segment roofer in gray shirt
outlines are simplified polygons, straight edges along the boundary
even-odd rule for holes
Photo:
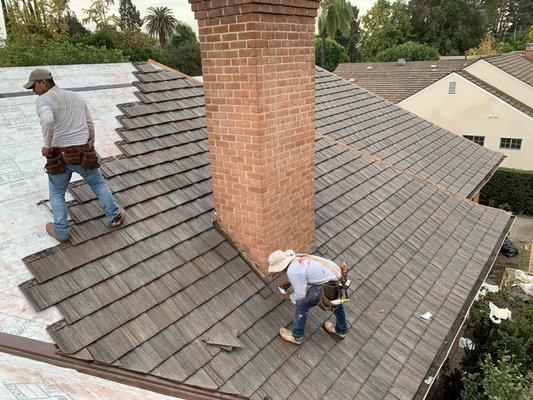
[[[287,269],[287,276],[294,290],[292,294],[287,293],[283,295],[283,299],[292,301],[295,305],[295,312],[293,322],[292,331],[284,327],[280,328],[280,335],[284,340],[296,344],[302,343],[309,310],[320,303],[323,290],[323,284],[330,282],[338,282],[342,274],[341,268],[332,261],[318,256],[303,254],[296,255],[293,250],[282,251],[278,250],[269,255],[268,273],[277,273]],[[341,339],[345,337],[347,331],[347,327],[344,308],[342,304],[335,308],[336,323],[326,322],[323,327],[327,332]]]
[[[111,228],[117,227],[123,222],[125,214],[123,209],[118,207],[99,169],[98,157],[94,148],[95,136],[94,125],[86,103],[81,96],[73,92],[56,87],[51,73],[44,69],[39,68],[32,71],[24,88],[30,89],[39,96],[36,101],[37,111],[42,128],[44,143],[41,154],[47,158],[45,170],[48,174],[49,190],[49,195],[54,221],[46,224],[45,228],[47,233],[60,241],[67,241],[69,233],[69,228],[65,194],[73,172],[77,173],[85,180],[99,200],[105,210],[105,214]]]

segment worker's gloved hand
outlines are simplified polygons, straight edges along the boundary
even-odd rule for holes
[[[291,300],[290,295],[290,293],[287,293],[281,296],[282,300],[286,301],[290,301]]]
[[[44,147],[42,147],[42,155],[45,157],[49,157],[52,153],[52,148]]]

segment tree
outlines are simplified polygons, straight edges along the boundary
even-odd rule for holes
[[[177,21],[172,12],[168,7],[149,7],[147,16],[145,18],[146,23],[149,34],[154,37],[158,37],[161,47],[164,47],[169,37],[170,36]]]
[[[65,20],[64,16],[69,9],[68,0],[36,0],[30,1],[4,0],[7,28],[10,35],[19,35],[38,34],[47,37],[57,39],[65,37],[68,31],[68,25]]]
[[[67,24],[68,28],[68,34],[69,36],[78,35],[86,35],[90,33],[90,31],[85,28],[78,19],[75,13],[69,10],[64,14],[64,19]]]
[[[197,76],[202,74],[201,65],[201,56],[200,45],[193,29],[187,24],[181,21],[177,21],[173,32],[168,42],[163,51],[163,63],[164,63],[190,76]]]
[[[466,55],[471,56],[480,56],[495,55],[501,53],[502,45],[498,42],[497,42],[495,38],[491,36],[487,36],[486,38],[482,40],[480,44],[475,48],[467,50]]]
[[[479,4],[472,0],[450,0],[446,1],[436,0],[411,0],[409,6],[413,27],[413,40],[419,43],[425,43],[437,48],[442,55],[463,55],[466,50],[478,46],[486,34],[486,21]]]
[[[130,0],[120,0],[119,8],[120,22],[120,28],[124,30],[125,29],[139,29],[142,25],[142,20],[140,16],[140,13]]]
[[[394,46],[380,52],[373,58],[373,61],[380,61],[387,62],[396,61],[401,58],[407,61],[439,60],[439,55],[438,50],[428,45],[411,42],[407,42],[400,45]]]
[[[392,4],[387,0],[378,0],[374,5],[361,19],[363,27],[361,38],[361,51],[362,55],[365,60],[371,60],[380,52],[389,48],[406,42],[411,40],[412,32],[411,18],[407,4],[401,1],[396,1]]]
[[[350,62],[349,57],[345,48],[331,38],[326,38],[325,53],[326,64],[325,66],[328,71],[334,71],[339,63],[346,62]],[[316,38],[315,45],[315,62],[317,65],[319,61],[318,57],[319,49],[323,48],[322,42],[322,38]]]
[[[350,33],[350,29],[353,13],[351,5],[344,0],[323,0],[321,7],[321,11],[318,20],[318,28],[321,39],[321,65],[324,69],[326,65],[326,36],[333,40],[338,30],[341,35],[347,37]]]
[[[84,13],[88,16],[82,20],[84,24],[85,23],[94,22],[98,28],[103,25],[109,25],[112,21],[116,21],[117,17],[114,15],[108,15],[109,10],[110,6],[114,4],[114,0],[92,0],[90,7],[87,9],[83,9]]]
[[[335,41],[342,45],[346,49],[351,62],[361,61],[361,56],[359,48],[360,32],[360,25],[358,20],[359,16],[359,9],[354,5],[350,5],[352,9],[352,18],[350,24],[350,28],[349,33],[347,37],[343,36],[341,32],[338,29],[335,35]]]

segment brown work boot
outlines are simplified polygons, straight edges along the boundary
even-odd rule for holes
[[[302,340],[296,340],[293,336],[293,335],[292,331],[282,327],[279,332],[280,336],[286,341],[290,342],[294,344],[299,345],[302,343]]]
[[[125,211],[123,208],[119,208],[119,215],[109,223],[109,227],[111,228],[115,228],[119,226],[123,223],[125,216]]]
[[[342,334],[337,333],[335,329],[335,324],[332,322],[326,322],[323,327],[329,333],[336,336],[341,339],[343,339],[346,335],[346,333]]]
[[[63,239],[59,238],[55,231],[54,224],[53,222],[48,222],[47,224],[46,222],[45,229],[46,233],[53,237],[60,242],[64,242],[68,241],[68,237],[67,237]]]

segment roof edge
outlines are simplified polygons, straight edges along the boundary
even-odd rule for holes
[[[442,367],[449,356],[451,351],[455,346],[459,339],[459,335],[467,319],[475,298],[482,284],[486,279],[493,267],[500,249],[504,241],[516,218],[513,214],[510,219],[492,251],[490,256],[482,270],[462,309],[459,313],[450,331],[443,344],[439,350],[427,374],[433,377],[432,382],[425,388],[426,383],[423,381],[420,385],[417,392],[412,400],[425,400],[435,387],[433,385],[441,371]]]
[[[0,352],[43,362],[65,368],[70,368],[82,373],[161,394],[191,400],[225,400],[244,399],[237,396],[195,387],[161,378],[104,364],[96,363],[62,355],[57,352],[57,347],[53,344],[0,332]]]

